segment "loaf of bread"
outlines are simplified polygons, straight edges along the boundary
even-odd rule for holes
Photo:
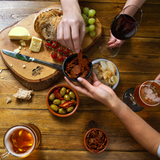
[[[44,8],[46,9],[40,11],[36,16],[34,22],[34,30],[42,36],[43,36],[45,40],[56,41],[57,41],[57,27],[62,18],[63,14],[61,5],[55,5],[48,8]]]

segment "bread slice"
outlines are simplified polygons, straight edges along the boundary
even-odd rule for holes
[[[57,41],[57,27],[63,16],[62,8],[61,5],[55,5],[48,8],[44,8],[46,9],[40,11],[36,16],[34,22],[34,30],[42,36],[43,36],[45,40],[56,41]]]

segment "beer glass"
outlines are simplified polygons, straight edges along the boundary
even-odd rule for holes
[[[40,139],[41,135],[39,130],[35,125],[31,124],[28,123],[28,124],[17,125],[12,127],[9,129],[7,131],[4,136],[3,142],[4,144],[4,146],[7,152],[1,155],[1,160],[2,160],[8,156],[9,155],[11,155],[15,157],[23,158],[28,156],[38,147],[40,143]]]
[[[160,104],[160,80],[148,80],[136,86],[136,88],[131,88],[126,91],[123,97],[123,101],[134,111],[137,112],[142,110],[142,109],[156,106]]]

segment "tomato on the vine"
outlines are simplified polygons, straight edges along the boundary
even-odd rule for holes
[[[45,45],[47,48],[51,46],[51,43],[47,42],[46,44],[45,42]]]
[[[57,57],[58,61],[63,61],[64,59],[62,55],[60,55]]]
[[[57,50],[60,52],[64,51],[63,50],[63,47],[61,46],[60,48],[59,46]]]
[[[69,55],[73,55],[75,53],[71,52],[70,51]]]
[[[63,54],[68,54],[69,53],[69,49],[68,48],[64,48],[66,49],[63,49]]]
[[[55,51],[54,50],[51,54],[51,56],[53,59],[57,58],[57,52]]]
[[[58,47],[58,43],[56,42],[52,42],[51,47],[55,49]]]

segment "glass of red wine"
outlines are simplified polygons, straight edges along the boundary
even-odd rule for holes
[[[122,40],[126,40],[132,37],[137,31],[139,26],[142,19],[143,13],[141,9],[137,6],[133,5],[128,5],[130,6],[125,7],[113,20],[111,24],[111,34],[117,39]],[[104,42],[99,46],[99,48],[103,56],[108,57],[115,57],[118,53],[120,49],[121,48],[108,48],[108,40]]]
[[[123,96],[123,100],[132,110],[136,112],[140,111],[145,108],[148,108],[156,106],[160,104],[160,80],[149,80],[137,85],[136,88],[131,88],[126,91]]]

